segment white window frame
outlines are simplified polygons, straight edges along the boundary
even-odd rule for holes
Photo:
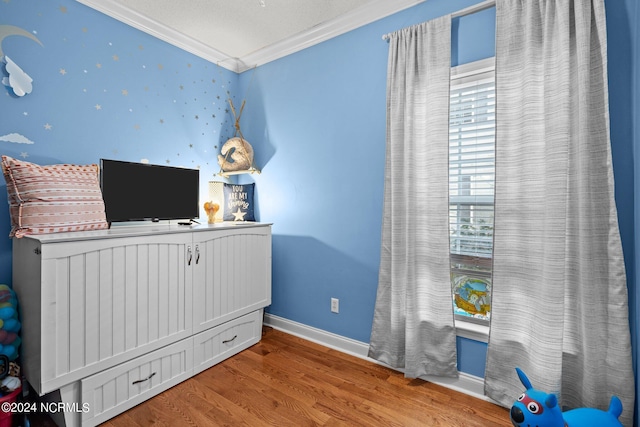
[[[477,81],[487,75],[495,72],[495,57],[489,58],[457,66],[451,68],[450,74],[452,82],[454,79],[457,85],[466,81]],[[487,343],[489,335],[490,327],[488,323],[481,324],[469,321],[456,317],[455,322],[456,332],[457,336]]]

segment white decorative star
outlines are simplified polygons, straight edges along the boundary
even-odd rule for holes
[[[29,156],[27,152],[21,152],[20,156],[24,158],[27,158]]]
[[[244,221],[244,217],[246,214],[246,212],[242,212],[239,207],[238,210],[235,212],[231,214],[235,216],[234,221]]]
[[[62,75],[66,75],[67,72],[66,71],[64,68],[61,68],[59,71],[60,74]]]
[[[44,126],[45,130],[50,130],[52,129],[52,125],[51,125],[48,123],[47,122]]]
[[[96,104],[95,107],[96,110],[101,110],[102,108],[103,107],[99,104]]]

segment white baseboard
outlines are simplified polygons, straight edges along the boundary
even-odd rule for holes
[[[366,343],[332,333],[296,322],[277,316],[265,312],[264,317],[264,324],[273,328],[307,340],[377,364],[385,365],[367,356],[369,345]],[[464,372],[459,372],[459,378],[448,378],[427,376],[420,379],[422,379],[486,401],[494,402],[484,395],[484,379]]]

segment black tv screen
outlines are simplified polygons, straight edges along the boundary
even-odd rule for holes
[[[105,159],[101,159],[100,181],[106,210],[106,218],[109,223],[115,222],[149,220],[153,221],[177,219],[191,219],[199,217],[199,170],[178,167],[154,165],[141,163]]]

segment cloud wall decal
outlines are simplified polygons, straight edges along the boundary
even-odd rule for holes
[[[22,135],[17,133],[11,133],[1,136],[0,137],[0,141],[13,143],[24,144],[33,144],[35,143]]]
[[[8,57],[9,56],[4,56],[5,67],[8,77],[3,77],[2,83],[12,89],[15,95],[21,97],[32,92],[33,87],[32,85],[33,79]]]

